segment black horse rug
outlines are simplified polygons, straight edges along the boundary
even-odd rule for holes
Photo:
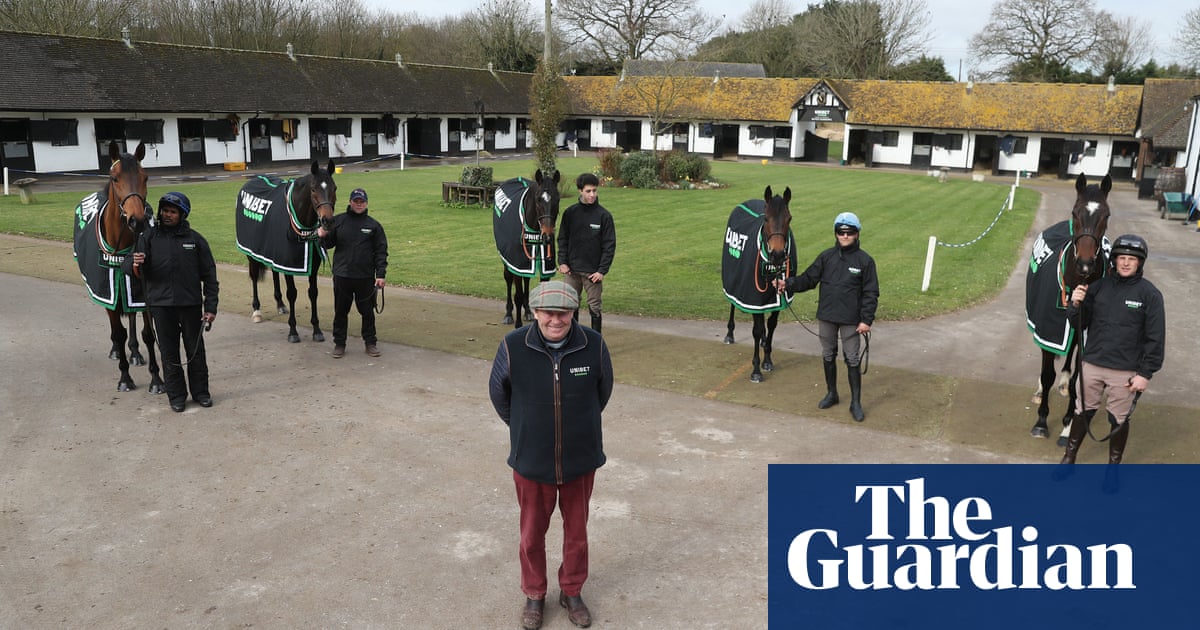
[[[101,228],[101,217],[108,203],[107,197],[101,197],[100,193],[93,193],[82,200],[75,210],[74,237],[74,255],[84,282],[92,300],[110,310],[122,310],[126,312],[140,312],[146,308],[140,280],[122,271],[122,264],[132,252],[132,246],[118,251],[104,239]]]
[[[259,176],[248,181],[238,193],[236,215],[236,245],[239,251],[276,272],[296,276],[308,276],[320,262],[317,257],[325,258],[325,250],[318,245],[317,225],[307,226],[301,224],[291,203],[291,194],[296,181]]]
[[[792,297],[789,291],[779,292],[772,286],[772,279],[795,273],[797,258],[792,234],[789,229],[787,245],[787,268],[777,268],[769,263],[765,257],[762,227],[765,221],[765,200],[755,199],[744,202],[735,208],[728,221],[722,260],[722,279],[725,296],[733,306],[746,313],[768,313],[781,310],[789,306]]]
[[[1026,313],[1027,325],[1033,335],[1036,344],[1044,350],[1060,355],[1066,355],[1075,334],[1066,317],[1066,305],[1073,287],[1064,286],[1064,256],[1073,239],[1071,220],[1065,220],[1048,228],[1040,234],[1033,247],[1026,278]],[[1103,256],[1099,264],[1102,269],[1106,269],[1110,244],[1106,236],[1102,241]]]
[[[525,203],[535,203],[529,193],[533,182],[520,176],[506,181],[498,186],[495,192],[493,219],[493,229],[496,246],[506,268],[513,274],[521,277],[547,280],[556,273],[553,243],[548,241],[539,231],[528,229],[525,224]]]

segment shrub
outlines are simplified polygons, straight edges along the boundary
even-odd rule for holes
[[[464,167],[460,181],[460,183],[470,186],[490,186],[493,182],[493,167],[481,167],[469,166]]]
[[[624,157],[620,149],[603,149],[598,152],[598,155],[602,179],[621,179],[621,167]]]
[[[711,163],[701,155],[690,155],[686,157],[688,165],[688,175],[692,181],[704,181],[708,180],[711,174]]]
[[[638,188],[657,188],[659,180],[659,170],[657,160],[653,154],[646,152],[630,153],[623,159],[620,170],[621,180],[626,184]]]
[[[681,152],[675,151],[671,151],[661,156],[660,163],[659,176],[662,181],[668,183],[672,183],[691,178],[691,165],[687,155]]]

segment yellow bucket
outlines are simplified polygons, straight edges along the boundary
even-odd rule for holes
[[[342,174],[343,172],[343,167],[339,166],[335,166],[334,170],[335,174]]]

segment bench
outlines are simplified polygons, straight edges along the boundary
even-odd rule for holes
[[[1186,216],[1193,203],[1192,197],[1181,192],[1162,192],[1162,200],[1159,205],[1160,213],[1160,218],[1166,219],[1175,214],[1185,215]]]
[[[442,199],[444,203],[478,204],[488,206],[494,202],[494,195],[497,185],[478,186],[468,185],[457,182],[450,182],[442,181]]]
[[[35,203],[33,184],[39,181],[35,178],[22,178],[12,182],[13,185],[19,188],[21,203],[26,205]]]

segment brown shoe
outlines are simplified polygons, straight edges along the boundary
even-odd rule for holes
[[[590,626],[592,621],[589,610],[579,595],[573,596],[568,596],[563,591],[560,595],[559,602],[561,606],[567,609],[569,620],[576,626],[582,628],[586,628]]]
[[[382,355],[378,348],[376,344],[367,344],[365,350],[366,354],[372,357],[378,357]]]
[[[523,630],[537,630],[541,627],[543,619],[544,599],[537,599],[527,598],[521,616],[521,622]]]
[[[332,358],[339,359],[343,357],[345,353],[345,347],[342,345],[335,345],[332,352]]]

